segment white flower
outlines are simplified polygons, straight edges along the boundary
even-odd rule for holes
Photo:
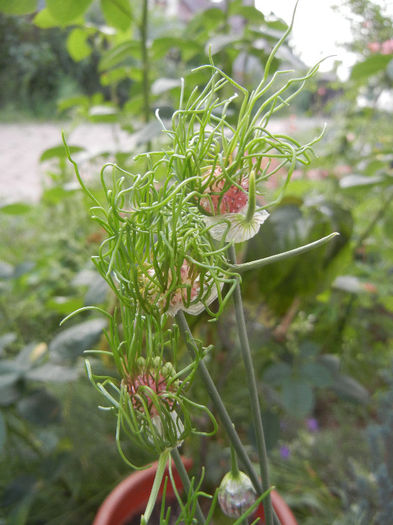
[[[268,211],[253,212],[249,213],[250,201],[250,193],[252,197],[251,207],[255,210],[255,176],[252,171],[249,178],[242,177],[239,185],[232,184],[228,188],[228,183],[222,175],[222,169],[218,166],[213,174],[208,176],[213,178],[209,185],[204,192],[206,196],[200,199],[200,206],[212,215],[204,217],[204,220],[212,237],[217,240],[238,243],[248,240],[257,234],[261,226],[269,216]]]
[[[224,239],[227,242],[233,242],[238,243],[248,240],[257,234],[261,226],[269,216],[268,212],[264,210],[263,211],[255,213],[249,222],[246,218],[246,213],[228,213],[216,216],[208,216],[204,217],[205,222],[209,229],[211,236],[215,239],[220,241]]]

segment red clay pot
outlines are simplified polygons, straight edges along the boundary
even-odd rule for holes
[[[128,520],[144,512],[154,480],[157,463],[154,463],[149,469],[134,472],[126,478],[117,486],[113,490],[107,497],[102,504],[94,520],[93,525],[123,525]],[[298,525],[297,522],[290,509],[283,499],[274,489],[271,493],[272,503],[276,513],[282,525]],[[179,475],[174,467],[173,472],[175,483],[177,488],[181,488],[182,484]],[[265,523],[263,508],[261,504],[257,512],[256,516],[261,518],[261,525]],[[167,483],[167,498],[169,499],[175,495],[171,483]],[[192,467],[192,460],[187,458],[182,458],[187,471]]]

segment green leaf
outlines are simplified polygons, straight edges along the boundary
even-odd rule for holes
[[[17,405],[18,411],[25,419],[31,423],[42,426],[45,426],[49,424],[59,422],[61,419],[61,406],[57,399],[44,390],[39,390],[20,400]]]
[[[299,344],[299,348],[302,356],[304,358],[313,358],[319,354],[321,350],[321,345],[313,341],[308,340],[304,340]]]
[[[62,331],[52,340],[49,346],[49,351],[51,355],[53,354],[55,358],[65,359],[71,362],[75,361],[84,351],[91,348],[98,340],[103,330],[106,325],[106,321],[102,319],[94,319],[80,323]]]
[[[37,13],[33,20],[33,22],[36,26],[41,28],[44,29],[50,28],[57,27],[61,25],[58,20],[51,15],[50,11],[46,8],[44,8]]]
[[[78,371],[74,368],[66,367],[50,363],[45,363],[44,365],[34,368],[28,371],[26,375],[27,379],[35,381],[52,382],[68,382],[76,380],[78,376]]]
[[[288,413],[297,418],[303,418],[311,412],[314,404],[314,395],[311,386],[299,378],[289,378],[283,385],[281,392],[281,398],[284,406]]]
[[[88,108],[89,102],[89,100],[87,96],[81,95],[80,96],[68,97],[61,100],[57,103],[58,110],[60,111],[64,111],[75,106],[80,106],[84,109]],[[63,148],[64,150],[64,145]]]
[[[200,33],[200,36],[204,36],[212,31],[216,31],[219,26],[225,22],[225,16],[224,11],[218,8],[213,7],[208,9],[200,11],[192,18],[186,29],[186,34],[191,36],[195,32]]]
[[[259,25],[264,23],[265,19],[264,15],[260,10],[253,6],[249,6],[238,4],[240,3],[234,3],[230,4],[229,8],[229,12],[231,16],[236,15],[241,16],[249,22],[253,24]]]
[[[189,60],[197,54],[203,52],[203,48],[200,44],[196,42],[186,38],[172,37],[159,37],[154,40],[151,47],[151,55],[154,60],[158,60],[164,57],[169,51],[173,49],[177,49],[182,55],[184,61]]]
[[[284,32],[288,29],[288,25],[283,21],[278,19],[279,20],[267,21],[266,24],[267,26],[272,29],[275,30],[282,32]]]
[[[363,61],[355,64],[352,69],[350,77],[353,80],[358,81],[362,81],[367,80],[371,76],[384,71],[391,60],[391,56],[389,55],[376,54],[367,58]]]
[[[48,204],[57,204],[62,201],[69,196],[71,192],[80,188],[71,188],[67,189],[67,188],[58,186],[60,187],[55,187],[45,190],[42,196],[42,201]],[[54,309],[57,311],[56,306]]]
[[[208,53],[210,47],[212,55],[216,54],[226,47],[230,46],[232,48],[234,44],[240,41],[239,37],[235,32],[234,34],[224,35],[217,35],[212,38],[208,41],[206,45],[205,52]]]
[[[5,213],[9,215],[22,215],[29,212],[32,208],[32,206],[25,203],[11,203],[13,204],[8,204],[1,206],[0,204],[0,212]]]
[[[1,413],[0,414],[0,453],[1,453],[6,441],[7,435],[6,425],[3,417]]]
[[[292,372],[291,367],[286,363],[278,363],[270,366],[265,372],[263,376],[264,381],[272,385],[281,385],[291,376]]]
[[[135,40],[127,40],[112,48],[105,52],[102,56],[99,63],[99,71],[104,71],[118,65],[125,60],[129,59],[131,57],[136,58],[140,58],[140,42]]]
[[[94,122],[117,122],[118,112],[115,107],[107,105],[98,105],[96,106],[92,106],[89,111],[88,114],[89,119]]]
[[[108,86],[114,84],[118,84],[122,80],[129,77],[130,69],[129,67],[120,67],[115,68],[108,71],[103,72],[100,77],[101,84],[104,86]]]
[[[72,30],[69,34],[67,38],[66,44],[67,50],[73,60],[77,62],[82,60],[90,55],[92,51],[91,47],[87,41],[88,37],[91,35],[92,31],[88,29],[78,27]]]
[[[332,385],[334,379],[329,369],[322,364],[314,363],[309,362],[302,365],[299,370],[299,375],[307,382],[311,385],[317,387],[323,388]]]
[[[48,10],[54,19],[58,20],[62,25],[66,24],[76,19],[84,13],[92,2],[92,0],[46,0],[46,5]]]
[[[369,394],[367,390],[357,381],[351,377],[346,375],[340,375],[336,380],[333,387],[337,394],[345,399],[362,403],[366,403],[369,399]]]
[[[9,15],[23,15],[33,13],[37,8],[37,0],[0,0],[0,12]]]
[[[105,18],[108,24],[122,31],[125,31],[129,29],[132,21],[132,17],[131,4],[129,0],[101,0],[101,8]]]
[[[46,306],[49,309],[63,315],[67,315],[80,308],[84,305],[80,298],[71,297],[52,297],[47,301]]]
[[[39,162],[43,162],[55,158],[66,158],[66,151],[63,144],[56,146],[47,149],[42,153],[40,157]],[[85,150],[85,148],[79,146],[75,146],[69,145],[69,147],[71,154],[77,153]]]

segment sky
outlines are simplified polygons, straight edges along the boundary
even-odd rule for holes
[[[330,55],[337,55],[321,64],[320,71],[328,71],[332,69],[335,59],[343,63],[338,69],[338,73],[341,79],[345,80],[349,75],[350,69],[357,58],[341,47],[339,43],[350,42],[352,37],[350,22],[344,15],[345,11],[342,0],[300,0],[297,10],[294,27],[290,41],[302,60],[309,66]],[[291,19],[295,0],[255,0],[255,4],[265,15],[271,11],[288,23]],[[375,3],[385,6],[386,12],[393,16],[393,0],[375,0]],[[340,6],[340,12],[332,10],[334,5]]]

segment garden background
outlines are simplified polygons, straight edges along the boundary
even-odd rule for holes
[[[97,182],[100,165],[109,160],[131,170],[143,169],[132,157],[139,152],[166,144],[154,111],[159,108],[162,120],[169,119],[178,101],[181,76],[187,87],[207,80],[205,73],[191,70],[207,61],[209,45],[216,64],[250,89],[258,83],[271,48],[287,28],[286,22],[251,1],[79,0],[0,0],[0,145],[2,168],[0,179],[0,523],[15,525],[90,524],[102,499],[129,470],[116,452],[113,418],[97,409],[100,399],[85,377],[82,354],[93,346],[105,349],[102,319],[88,311],[61,328],[60,320],[82,305],[110,305],[113,298],[89,261],[102,239],[102,233],[89,219],[89,206],[66,159],[60,133],[64,129],[72,152],[92,190],[100,192]],[[327,126],[310,166],[297,168],[281,203],[272,210],[270,218],[242,255],[243,261],[258,259],[305,244],[336,230],[341,236],[326,247],[244,275],[248,328],[255,353],[273,480],[302,524],[390,524],[393,513],[393,410],[392,348],[393,308],[393,213],[391,203],[393,195],[393,22],[379,2],[349,0],[336,3],[341,16],[349,16],[353,39],[342,45],[356,57],[347,78],[339,77],[340,56],[334,58],[332,68],[309,81],[301,94],[271,124],[276,129],[307,141],[320,134],[325,121]],[[197,319],[192,328],[216,347],[217,361],[210,366],[225,400],[243,434],[250,433],[248,413],[238,409],[247,392],[239,377],[238,351],[234,336],[233,312],[229,307],[215,330]],[[219,435],[207,446],[202,438],[190,451],[208,465],[207,484],[216,485],[229,452],[222,448]],[[274,60],[273,67],[304,73],[307,68],[288,41]],[[284,173],[269,181],[272,196]],[[110,365],[102,359],[97,365],[106,370]]]

